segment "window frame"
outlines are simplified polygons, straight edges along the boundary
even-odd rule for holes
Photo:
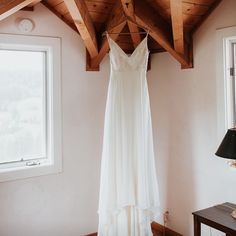
[[[0,34],[0,47],[4,49],[20,50],[25,51],[23,50],[41,51],[45,52],[46,62],[44,86],[46,87],[45,91],[46,107],[46,141],[47,157],[43,159],[36,158],[36,159],[13,162],[7,164],[0,164],[0,182],[44,175],[60,173],[62,170],[62,144],[61,125],[62,121],[61,102],[61,39],[54,37],[28,36],[22,35]],[[1,167],[5,165],[5,169]]]
[[[235,126],[236,124],[236,118],[235,101],[235,97],[236,93],[235,88],[235,60],[236,54],[235,56],[236,42],[236,35],[233,37],[228,37],[224,39],[225,62],[224,64],[225,78],[224,77],[225,83],[225,93],[226,99],[225,97],[226,115],[226,126],[227,128],[231,128]]]
[[[232,71],[232,68],[234,68],[234,74],[235,72],[235,66],[236,62],[234,61],[233,56],[236,57],[232,52],[233,46],[236,42],[236,26],[218,29],[217,29],[216,33],[217,37],[216,44],[216,77],[217,111],[217,140],[219,143],[226,132],[226,130],[235,126],[235,115],[236,117],[234,105],[235,101],[234,96],[235,98],[236,89],[231,75]],[[234,94],[233,96],[232,90],[234,90]],[[235,81],[235,75],[234,77],[234,83]]]

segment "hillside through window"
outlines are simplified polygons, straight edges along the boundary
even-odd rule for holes
[[[33,51],[5,50],[0,50],[0,104],[0,163],[18,162],[27,160],[45,158],[46,154],[46,108],[45,75],[46,61],[45,52]]]

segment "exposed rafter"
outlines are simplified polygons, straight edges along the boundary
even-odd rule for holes
[[[151,32],[149,32],[153,39],[158,43],[176,59],[184,68],[188,68],[192,67],[192,63],[188,54],[186,53],[183,55],[174,50],[172,36],[170,28],[167,24],[161,17],[161,16],[155,13],[153,13],[152,9],[146,4],[142,1],[137,1],[135,7],[135,14],[137,23],[150,31]]]
[[[96,35],[92,20],[91,18],[84,0],[64,0],[65,3],[70,13],[79,32],[84,42],[85,46],[89,53],[91,58],[93,58],[97,56],[98,55],[98,51]]]
[[[109,47],[108,42],[106,37],[105,39],[103,39],[101,48],[97,57],[93,58],[91,61],[91,67],[93,67],[97,68],[102,60],[105,56],[109,50]],[[113,40],[115,41],[119,35],[119,34],[123,29],[126,24],[126,21],[124,21],[118,24],[118,25],[111,29],[112,28],[106,28],[108,29],[110,33],[117,33],[113,35],[112,36]]]
[[[133,20],[135,20],[134,11],[134,1],[132,0],[120,0],[121,3],[125,14]]]
[[[202,24],[214,10],[214,9],[218,7],[218,5],[223,1],[221,0],[215,0],[215,2],[214,2],[206,13],[206,14],[203,15],[201,19],[194,28],[192,32],[193,33],[195,33]]]
[[[128,21],[128,25],[130,33],[131,32],[138,32],[139,30],[138,26],[132,22],[133,21],[135,21],[134,8],[134,4],[133,0],[121,0],[121,2],[125,15],[126,13],[127,18],[130,18],[132,21]],[[140,42],[141,42],[141,38],[139,34],[131,34],[131,36],[134,46],[135,49]]]
[[[182,4],[182,0],[170,0],[171,17],[172,25],[173,39],[175,51],[183,55],[184,53],[184,32],[183,21]]]
[[[149,49],[151,53],[167,51],[180,63],[182,68],[191,68],[193,65],[193,48],[192,36],[196,30],[219,4],[223,0],[190,0],[186,1],[178,0],[113,0],[109,1],[101,0],[20,0],[0,0],[0,21],[20,10],[25,10],[32,11],[35,5],[40,2],[78,33],[80,34],[84,42],[86,49],[86,70],[99,70],[99,64],[109,50],[109,46],[106,37],[101,35],[104,30],[115,33],[110,36],[115,40],[119,39],[119,43],[125,52],[131,53],[141,41],[141,34],[135,34],[119,37],[119,35],[122,30],[126,30],[125,25],[127,24],[130,32],[137,32],[142,30],[149,31],[150,35],[148,42]],[[131,37],[133,44],[130,41],[129,37]]]
[[[135,49],[137,46],[141,41],[141,39],[140,34],[134,33],[135,34],[131,34],[131,36],[133,43]],[[128,20],[128,27],[130,32],[139,32],[139,27],[138,29],[137,25],[132,22]]]
[[[12,1],[0,1],[0,20],[2,20],[18,11],[27,6],[35,1],[36,0],[16,0]]]
[[[119,34],[123,29],[126,24],[126,19],[123,13],[123,12],[119,6],[119,4],[117,4],[114,8],[108,20],[107,25],[105,31],[109,32],[110,33],[117,33],[110,36],[114,39],[112,40],[116,40],[119,35]],[[92,70],[98,70],[99,66],[100,63],[105,56],[109,50],[109,47],[108,42],[106,37],[103,37],[102,40],[101,47],[97,56],[94,58],[87,59],[87,62],[89,62],[89,66],[91,69]]]
[[[66,24],[72,29],[78,33],[78,31],[75,25],[73,24],[75,23],[72,23],[66,18],[58,12],[49,4],[44,0],[42,0],[41,3],[56,16]]]
[[[27,6],[32,7],[33,7],[40,2],[42,1],[40,0],[35,0],[30,4]]]

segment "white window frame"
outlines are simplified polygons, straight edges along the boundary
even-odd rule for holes
[[[235,102],[235,74],[236,73],[235,69],[236,63],[235,59],[236,55],[235,56],[236,50],[236,27],[228,27],[217,30],[216,58],[216,71],[217,87],[216,85],[217,91],[216,90],[217,98],[217,136],[219,143],[222,139],[222,138],[228,129],[233,127],[236,125]]]
[[[62,122],[61,101],[61,42],[60,38],[20,35],[0,34],[0,45],[1,49],[42,51],[45,52],[46,58],[46,71],[45,69],[46,83],[46,120],[47,132],[46,136],[47,144],[47,158],[40,160],[37,159],[6,164],[0,164],[0,182],[38,176],[58,173],[62,171],[62,143],[61,126]]]

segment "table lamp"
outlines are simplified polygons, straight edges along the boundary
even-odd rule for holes
[[[220,157],[232,160],[229,162],[230,166],[236,168],[236,127],[229,129],[228,130],[221,143],[216,153],[215,154]],[[232,209],[234,210],[232,213],[232,217],[236,218],[236,209]]]
[[[229,162],[232,167],[236,168],[236,127],[229,129],[228,130],[221,143],[216,153],[215,154],[220,157],[228,159],[231,159],[231,161]]]

